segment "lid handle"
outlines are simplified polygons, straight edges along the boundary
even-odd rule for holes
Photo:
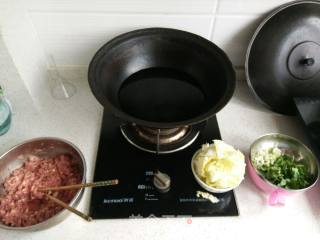
[[[310,66],[314,65],[315,61],[314,58],[305,58],[300,60],[300,64],[304,66]]]

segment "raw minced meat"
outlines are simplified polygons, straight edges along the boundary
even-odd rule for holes
[[[29,156],[23,166],[13,171],[5,180],[3,184],[5,191],[5,195],[0,196],[0,221],[6,225],[17,227],[23,227],[36,224],[46,220],[62,210],[62,207],[53,202],[45,197],[44,193],[38,190],[39,188],[77,184],[81,182],[82,175],[79,170],[79,161],[66,154],[62,154],[54,157],[47,157]],[[63,191],[55,191],[51,193],[54,196],[67,203],[71,201],[78,190],[65,190]]]

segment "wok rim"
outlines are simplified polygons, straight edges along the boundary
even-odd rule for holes
[[[224,51],[212,42],[196,34],[181,30],[170,28],[144,28],[142,29],[134,30],[120,35],[112,39],[105,44],[96,52],[89,65],[88,74],[89,85],[94,95],[101,105],[105,107],[106,109],[111,111],[111,113],[125,122],[128,122],[143,126],[159,128],[172,128],[180,126],[191,125],[203,122],[212,117],[224,107],[229,101],[233,95],[236,84],[236,75],[232,63]],[[118,44],[133,38],[138,37],[159,34],[164,34],[162,33],[179,35],[190,39],[200,45],[204,46],[211,51],[215,51],[226,73],[226,79],[227,85],[224,94],[216,104],[203,113],[195,117],[186,120],[169,122],[159,122],[143,120],[143,119],[135,117],[118,108],[109,102],[107,98],[99,91],[99,84],[97,83],[95,78],[98,67],[99,60],[101,60],[107,51]]]

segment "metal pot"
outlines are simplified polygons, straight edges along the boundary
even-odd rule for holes
[[[62,139],[49,137],[42,137],[29,140],[15,146],[1,156],[0,157],[0,185],[9,174],[17,168],[21,167],[25,160],[26,160],[24,156],[32,154],[32,155],[45,156],[54,156],[58,154],[69,154],[75,159],[79,160],[80,167],[82,175],[82,183],[86,183],[86,165],[85,160],[82,154],[78,148],[72,143]],[[0,227],[2,228],[14,230],[41,230],[50,227],[59,223],[65,219],[70,212],[67,210],[63,210],[58,213],[52,217],[40,223],[31,226],[23,227],[12,227],[4,225],[0,221]],[[70,203],[70,206],[75,207],[77,206],[81,198],[84,190],[80,188]]]
[[[282,134],[274,133],[270,133],[262,136],[255,140],[250,147],[250,154],[247,166],[249,174],[256,186],[265,192],[269,195],[268,201],[270,205],[283,204],[285,203],[285,198],[290,195],[300,192],[306,191],[312,188],[316,183],[318,179],[319,173],[319,168],[316,156],[312,152],[309,148],[295,138]],[[286,149],[291,151],[294,155],[298,156],[302,156],[305,162],[308,167],[309,173],[315,176],[314,180],[308,187],[301,189],[288,189],[280,187],[274,184],[269,181],[262,175],[259,172],[254,166],[253,162],[252,164],[253,157],[256,153],[264,149],[269,149],[273,147],[277,147],[281,149]]]

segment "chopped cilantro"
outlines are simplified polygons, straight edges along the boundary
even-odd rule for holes
[[[257,168],[262,175],[268,180],[277,186],[289,189],[302,189],[307,187],[314,181],[314,175],[310,174],[307,167],[303,161],[295,161],[293,157],[286,155],[282,155],[277,157],[275,161],[269,165],[262,164],[257,166]]]

